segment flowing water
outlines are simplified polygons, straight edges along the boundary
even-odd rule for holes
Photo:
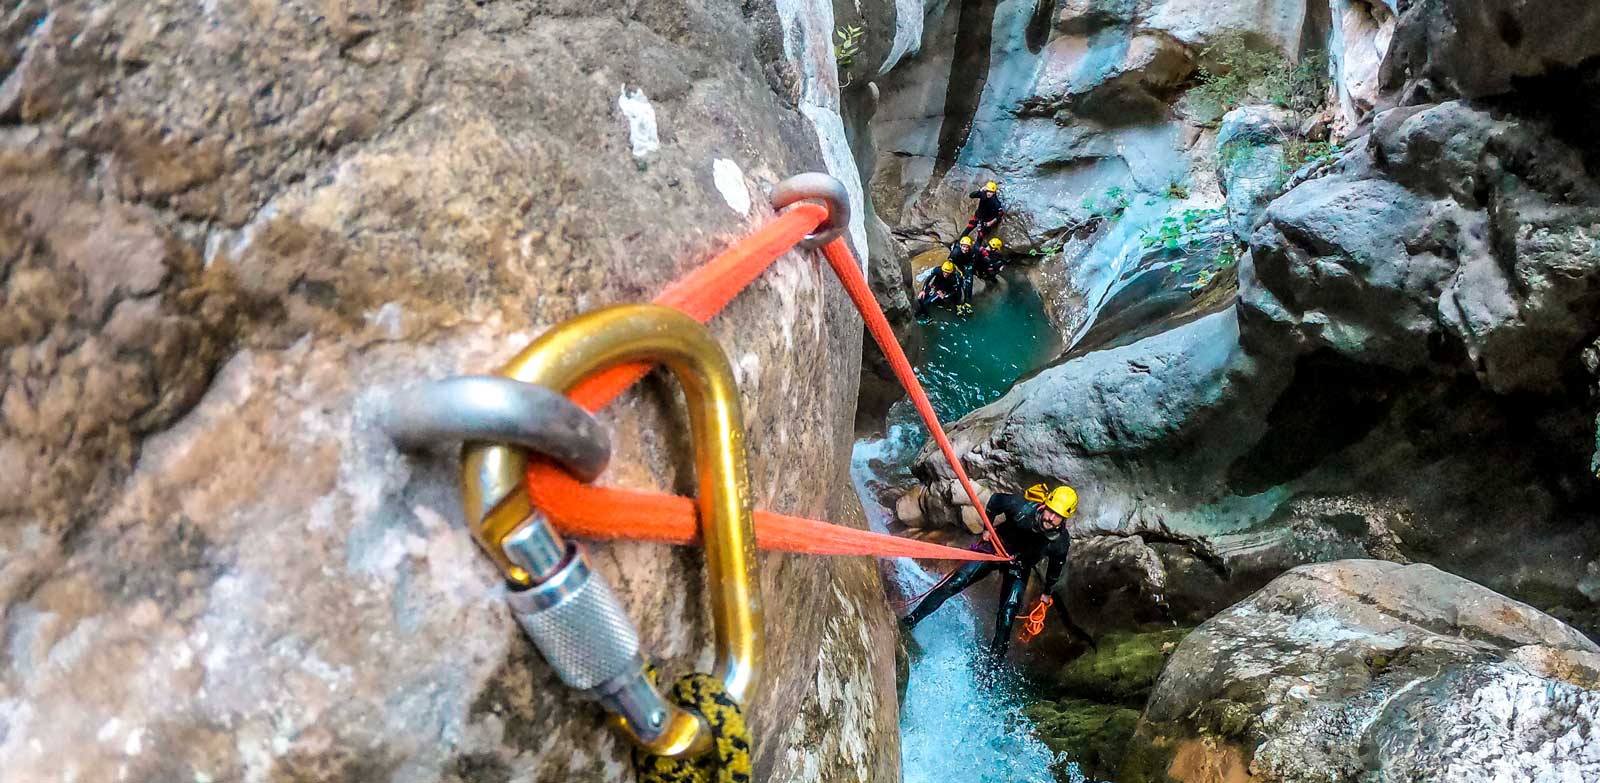
[[[1026,687],[1007,677],[998,682],[981,667],[976,655],[982,644],[970,600],[961,595],[949,602],[915,629],[909,680],[901,713],[903,777],[906,783],[1056,783],[1050,767],[1061,760],[1033,734],[1031,722],[1022,714]],[[1059,338],[1046,318],[1038,293],[1019,276],[1007,276],[1001,287],[976,297],[974,314],[964,320],[940,309],[922,326],[928,347],[916,370],[942,420],[948,423],[1002,395],[1018,377],[1052,360],[1060,350]],[[888,530],[893,512],[881,502],[911,483],[909,467],[928,436],[908,402],[902,400],[891,409],[884,437],[858,441],[853,454],[852,477],[875,530]],[[919,595],[939,578],[911,560],[898,560],[895,573],[899,590],[905,595]]]

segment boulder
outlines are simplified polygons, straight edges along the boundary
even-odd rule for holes
[[[453,443],[424,455],[400,455],[374,425],[383,387],[496,367],[551,323],[603,305],[641,301],[770,217],[761,189],[789,173],[825,169],[855,183],[835,101],[829,6],[641,3],[620,12],[568,4],[305,2],[186,4],[69,1],[15,5],[0,20],[0,278],[0,604],[6,644],[0,675],[0,767],[6,780],[399,781],[615,780],[628,774],[629,750],[544,664],[505,610],[503,583],[460,519]],[[892,618],[870,562],[762,555],[769,639],[764,685],[748,705],[758,779],[898,779]],[[790,253],[711,325],[740,375],[755,506],[864,525],[844,477],[862,338],[858,316],[813,255]],[[590,548],[669,677],[710,663],[702,558],[689,549],[615,541]],[[606,483],[689,493],[695,480],[673,385],[651,379],[603,414],[618,447]]]
[[[1272,205],[1241,274],[1242,316],[1263,343],[1287,341],[1306,351],[1324,347],[1364,363],[1395,368],[1474,373],[1495,393],[1552,392],[1562,387],[1564,371],[1591,337],[1591,325],[1600,313],[1600,183],[1586,175],[1580,154],[1534,123],[1498,116],[1458,102],[1392,111],[1380,117],[1372,139],[1335,174],[1298,186]]]
[[[1289,110],[1267,105],[1252,105],[1235,109],[1224,115],[1217,136],[1217,177],[1226,195],[1229,221],[1235,235],[1240,241],[1247,242],[1268,204],[1282,194],[1290,174],[1285,142],[1298,132],[1299,117]]]
[[[1476,98],[1506,94],[1522,84],[1581,68],[1600,52],[1600,40],[1594,33],[1600,26],[1600,7],[1587,0],[1420,0],[1403,4],[1390,54],[1383,65],[1383,80],[1388,88],[1411,87],[1436,100],[1449,97]]]
[[[1119,782],[1244,780],[1279,783],[1385,780],[1588,780],[1600,776],[1600,749],[1588,737],[1600,721],[1600,648],[1582,634],[1533,608],[1431,566],[1350,560],[1298,567],[1199,627],[1182,641],[1154,687]]]

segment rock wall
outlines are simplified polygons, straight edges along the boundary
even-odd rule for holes
[[[1163,672],[1141,718],[1135,742],[1116,779],[1127,783],[1227,781],[1266,783],[1414,780],[1489,781],[1516,780],[1588,780],[1600,775],[1600,752],[1589,735],[1600,721],[1600,648],[1583,635],[1528,606],[1427,566],[1353,560],[1296,568],[1185,636]]]
[[[384,386],[494,367],[550,323],[603,304],[642,300],[768,216],[762,188],[791,173],[825,168],[860,190],[839,113],[828,4],[643,3],[606,11],[579,4],[360,1],[200,4],[26,0],[0,13],[0,351],[0,592],[7,656],[0,682],[0,764],[8,780],[457,781],[626,779],[629,751],[557,683],[507,615],[495,569],[474,547],[459,517],[453,446],[422,457],[398,455],[372,422]],[[897,780],[892,619],[871,562],[762,556],[770,637],[767,684],[749,706],[759,779]],[[860,323],[815,258],[792,252],[711,325],[737,367],[745,404],[754,503],[782,512],[860,521],[844,475],[859,365]],[[592,548],[669,675],[710,663],[701,559],[694,550],[616,542]],[[653,378],[603,416],[619,449],[607,483],[688,492],[693,483],[672,384]],[[849,234],[865,258],[864,223]]]
[[[1357,556],[1433,563],[1551,612],[1591,634],[1600,633],[1600,486],[1594,479],[1594,384],[1600,205],[1590,103],[1559,97],[1593,79],[1592,69],[1565,56],[1533,66],[1524,51],[1497,64],[1463,63],[1475,40],[1534,22],[1535,11],[1514,3],[1496,5],[1503,22],[1490,26],[1474,5],[1414,3],[1399,15],[1369,114],[1352,117],[1357,133],[1328,161],[1312,163],[1283,180],[1280,196],[1235,186],[1253,162],[1284,154],[1277,141],[1255,133],[1224,133],[1222,171],[1235,232],[1247,234],[1250,247],[1237,268],[1238,302],[1142,311],[1100,304],[1120,301],[1114,286],[1102,300],[1086,300],[1076,345],[1058,364],[1024,381],[999,401],[968,416],[953,432],[970,474],[992,489],[1062,479],[1086,489],[1080,513],[1082,529],[1203,535],[1231,570],[1223,580],[1182,552],[1160,551],[1168,603],[1190,619],[1200,620],[1295,564]],[[916,472],[928,486],[917,513],[955,525],[962,502],[939,455],[926,451]],[[1151,257],[1132,249],[1112,254],[1091,250],[1074,263],[1095,266],[1068,276],[1154,280]],[[1590,24],[1583,10],[1573,9],[1574,24]],[[1126,215],[1101,232],[1122,232]],[[1508,45],[1498,36],[1483,51]]]

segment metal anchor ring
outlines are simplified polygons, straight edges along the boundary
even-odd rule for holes
[[[774,209],[781,209],[802,200],[814,199],[823,201],[828,209],[828,220],[797,244],[804,249],[817,249],[843,235],[851,220],[851,210],[848,192],[842,182],[828,174],[817,172],[809,172],[791,176],[774,185],[770,194],[770,201]]]
[[[476,441],[512,443],[534,450],[552,459],[586,482],[599,476],[609,461],[612,447],[606,430],[586,411],[565,396],[545,387],[498,376],[462,376],[401,388],[390,395],[381,425],[401,449],[419,449],[440,441]]]
[[[591,375],[621,364],[646,360],[664,365],[682,384],[688,412],[698,480],[697,498],[711,591],[713,622],[717,647],[716,670],[731,697],[743,703],[756,684],[764,662],[764,632],[752,516],[747,497],[748,479],[742,415],[737,385],[725,354],[705,327],[679,311],[655,305],[621,305],[584,314],[551,328],[499,370],[504,376],[566,392]],[[554,574],[564,550],[532,504],[524,485],[528,453],[515,446],[468,442],[462,453],[462,489],[465,515],[476,538],[514,585],[537,585],[528,569],[512,561],[548,563]],[[615,720],[637,745],[655,756],[681,757],[700,754],[713,746],[708,726],[692,715],[671,705],[660,728],[629,725],[627,720]]]

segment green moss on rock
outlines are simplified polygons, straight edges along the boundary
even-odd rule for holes
[[[1113,633],[1101,638],[1098,651],[1077,658],[1062,668],[1057,675],[1055,685],[1059,694],[1111,704],[1141,707],[1170,655],[1191,629],[1171,629],[1146,633]]]
[[[1026,711],[1042,741],[1053,750],[1076,762],[1087,777],[1099,780],[1110,779],[1115,773],[1139,720],[1141,710],[1080,699],[1067,698],[1061,700],[1040,702],[1027,706]]]
[[[1055,698],[1043,699],[1028,706],[1026,711],[1043,743],[1076,764],[1086,777],[1096,780],[1115,780],[1136,730],[1143,705],[1169,657],[1191,629],[1170,629],[1145,633],[1111,633],[1100,639],[1098,651],[1081,656],[1062,667],[1049,687]],[[1059,780],[1071,779],[1064,768],[1056,771]]]

